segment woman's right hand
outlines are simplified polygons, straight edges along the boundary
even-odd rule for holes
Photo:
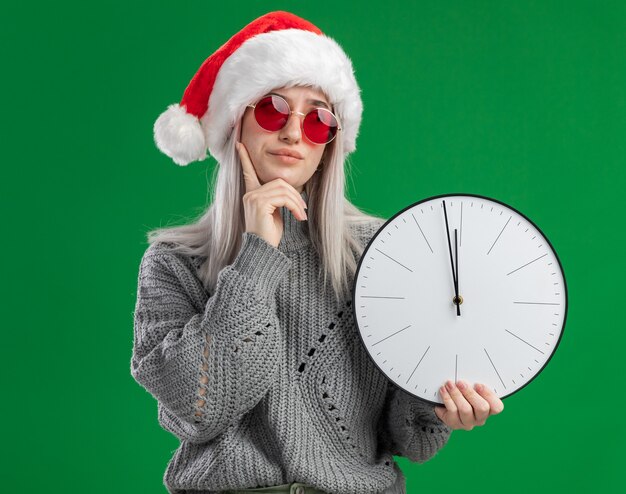
[[[241,160],[246,191],[243,198],[246,232],[251,232],[256,234],[273,246],[278,248],[283,232],[283,222],[279,208],[284,206],[288,208],[296,218],[303,221],[308,219],[305,210],[306,204],[297,190],[281,177],[261,185],[246,148],[243,143],[237,141],[236,146]]]

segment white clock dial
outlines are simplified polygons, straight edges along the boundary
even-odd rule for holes
[[[383,373],[398,386],[414,396],[435,404],[442,404],[439,388],[449,379],[485,383],[502,399],[527,385],[546,365],[556,350],[564,328],[567,309],[567,288],[560,262],[549,241],[532,221],[513,208],[497,200],[470,194],[445,194],[412,204],[389,219],[371,239],[360,260],[355,278],[352,305],[360,336],[370,356]],[[456,299],[455,277],[458,281],[459,299]]]

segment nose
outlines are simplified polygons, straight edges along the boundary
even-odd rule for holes
[[[302,137],[301,126],[301,118],[297,113],[293,112],[289,117],[287,122],[284,127],[280,131],[280,139],[289,142],[299,142]]]

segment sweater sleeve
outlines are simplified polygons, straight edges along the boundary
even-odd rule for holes
[[[447,442],[453,431],[437,417],[434,411],[434,406],[410,395],[390,382],[388,390],[383,417],[385,429],[385,440],[392,454],[405,457],[414,462],[423,463],[433,457]]]
[[[280,330],[274,299],[276,289],[291,265],[291,260],[256,234],[245,232],[240,250],[233,262],[220,271],[215,289],[203,310],[198,310],[188,293],[193,274],[186,263],[173,253],[149,248],[142,259],[139,270],[137,298],[134,314],[134,335],[131,369],[132,377],[159,401],[159,424],[181,439],[197,442],[209,441],[255,406],[265,394],[275,376],[278,367]]]

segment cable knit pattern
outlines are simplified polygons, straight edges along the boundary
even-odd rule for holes
[[[277,249],[252,232],[243,233],[241,249],[233,262],[221,270],[214,293],[208,295],[196,273],[203,258],[191,258],[169,251],[168,244],[156,243],[147,248],[139,268],[131,374],[157,401],[159,424],[181,441],[166,469],[163,482],[170,494],[212,494],[225,490],[264,487],[300,481],[332,494],[405,493],[405,480],[392,455],[400,455],[420,463],[432,457],[447,441],[452,431],[435,416],[433,407],[394,387],[373,363],[359,339],[349,300],[337,303],[333,297],[323,298],[319,258],[310,241],[307,222],[299,222],[287,208],[281,208],[285,231]],[[364,247],[383,222],[352,227]]]

